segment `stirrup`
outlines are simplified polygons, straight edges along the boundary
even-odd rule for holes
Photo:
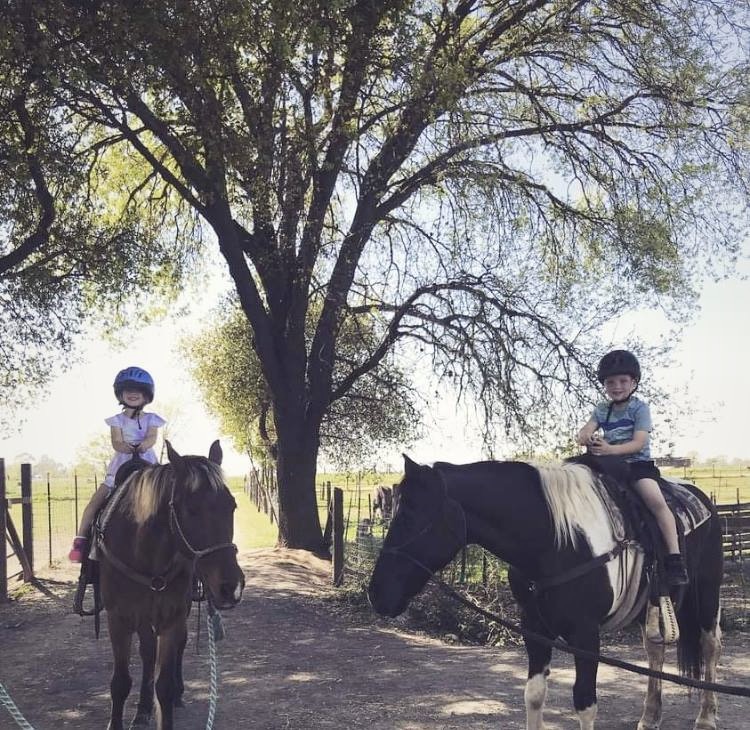
[[[676,617],[673,604],[669,596],[660,596],[658,606],[648,605],[645,628],[645,634],[648,641],[658,644],[671,644],[676,643],[679,639],[679,626]]]

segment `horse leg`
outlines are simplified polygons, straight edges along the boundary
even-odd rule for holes
[[[655,678],[649,677],[642,715],[637,726],[637,730],[656,730],[660,727],[662,716],[662,680]],[[664,644],[652,641],[648,638],[645,623],[641,628],[644,648],[647,654],[650,670],[661,671],[663,667],[665,648]],[[659,608],[648,603],[647,608],[646,624],[649,620],[658,622],[658,616]]]
[[[575,657],[576,677],[573,689],[574,706],[578,715],[580,730],[593,730],[598,710],[596,688],[598,662],[587,658]],[[586,623],[574,628],[567,639],[572,646],[594,653],[599,654],[600,645],[599,626]]]
[[[132,680],[129,671],[129,662],[132,640],[132,631],[127,621],[117,614],[108,611],[107,615],[110,639],[113,653],[113,672],[110,684],[111,704],[111,712],[108,730],[124,730],[123,717],[124,705],[131,688]]]
[[[526,711],[527,730],[545,730],[543,715],[547,691],[547,680],[551,658],[551,647],[541,645],[524,637],[528,659],[528,676],[524,692],[524,696]],[[537,627],[523,626],[535,631]]]
[[[154,671],[156,651],[156,638],[151,625],[147,622],[138,626],[139,644],[139,649],[142,665],[142,675],[139,698],[136,714],[131,724],[131,728],[141,726],[148,726],[153,712],[154,682]]]
[[[701,629],[701,635],[700,639],[704,662],[704,678],[706,682],[715,682],[717,675],[716,670],[722,649],[720,621],[718,613],[714,623],[711,629],[707,630]],[[717,722],[718,700],[715,692],[710,690],[702,690],[700,711],[694,726],[695,730],[716,730]]]
[[[184,635],[179,644],[175,661],[175,682],[174,707],[183,707],[183,701],[184,687],[182,667],[184,651],[187,643],[187,625],[185,628]]]
[[[157,730],[173,730],[173,722],[175,694],[175,664],[179,646],[186,633],[185,624],[178,621],[161,631],[158,636],[155,667],[155,681]]]

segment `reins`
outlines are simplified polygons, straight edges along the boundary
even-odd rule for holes
[[[717,684],[644,667],[611,657],[572,646],[563,640],[553,639],[525,628],[486,609],[459,593],[439,577],[429,567],[402,549],[436,525],[434,520],[412,538],[396,547],[384,549],[380,553],[396,554],[405,557],[428,574],[429,577],[445,595],[477,613],[497,623],[510,631],[548,647],[554,648],[577,657],[605,664],[634,673],[677,684],[724,694],[746,697],[750,697],[750,688],[741,686]],[[581,575],[613,559],[622,550],[622,546],[618,545],[607,553],[555,577],[541,581],[532,582],[537,592],[549,586],[561,584]],[[456,502],[463,516],[465,531],[467,522],[465,512],[461,506]],[[467,539],[458,545],[460,550],[467,546]],[[448,531],[455,537],[453,530]]]

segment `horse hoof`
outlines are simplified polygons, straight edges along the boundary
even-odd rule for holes
[[[131,723],[130,728],[147,727],[150,723],[151,718],[150,714],[142,713],[137,713]]]

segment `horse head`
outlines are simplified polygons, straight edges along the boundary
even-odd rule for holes
[[[200,456],[182,456],[166,441],[168,458],[175,475],[170,504],[170,514],[171,526],[180,544],[180,551],[194,562],[196,571],[206,587],[212,602],[219,609],[231,608],[239,602],[244,586],[244,576],[236,560],[237,549],[233,542],[233,522],[236,502],[226,485],[220,467],[222,454],[218,439],[211,445],[208,458]]]
[[[433,573],[445,567],[466,543],[466,529],[465,516],[459,504],[448,496],[447,487],[440,473],[431,467],[417,464],[405,455],[404,477],[398,489],[398,504],[371,577],[368,594],[371,605],[381,614],[393,617],[403,612],[411,598],[423,588]]]

